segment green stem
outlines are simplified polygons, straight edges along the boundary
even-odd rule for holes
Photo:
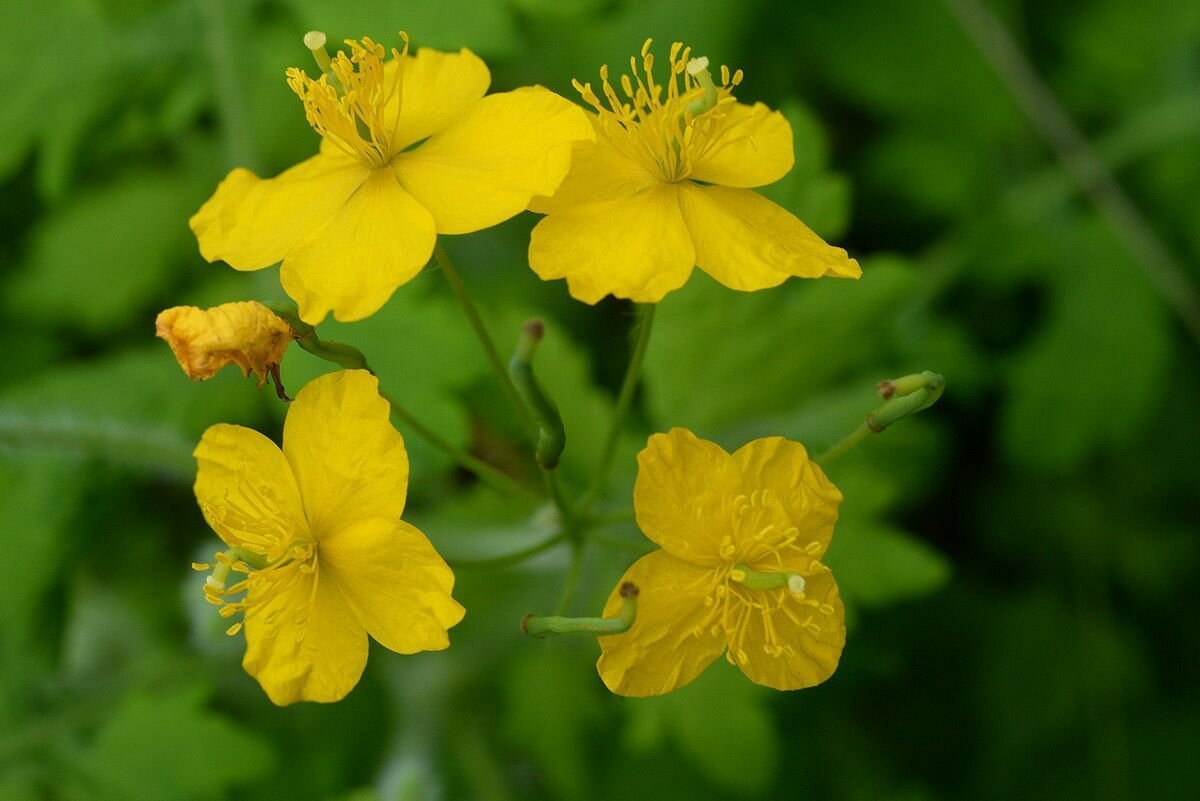
[[[626,524],[631,524],[636,522],[636,515],[634,509],[625,509],[612,512],[596,514],[588,518],[587,523],[589,527],[603,527]]]
[[[560,532],[539,543],[509,554],[495,557],[462,560],[458,559],[446,559],[447,563],[454,569],[501,569],[521,563],[527,559],[556,547],[567,539],[566,535]]]
[[[244,167],[254,170],[258,167],[244,105],[241,98],[240,87],[234,68],[237,49],[230,44],[231,37],[227,17],[227,0],[200,0],[200,10],[203,21],[204,39],[214,85],[215,104],[226,151],[226,158],[231,165]]]
[[[500,491],[523,495],[535,499],[540,499],[540,495],[534,490],[484,461],[446,440],[429,428],[390,395],[381,391],[381,395],[390,404],[392,414],[411,430],[435,448],[441,451],[458,464],[485,483]]]
[[[541,387],[533,370],[532,359],[544,334],[544,326],[540,320],[530,320],[523,325],[516,347],[508,365],[508,374],[527,408],[531,411],[539,426],[539,432],[535,454],[537,463],[545,470],[552,470],[557,467],[566,443],[565,431],[561,417],[554,403]]]
[[[612,618],[595,617],[577,618],[554,616],[527,615],[521,622],[522,630],[528,635],[539,638],[545,638],[553,636],[604,636],[625,633],[636,622],[638,588],[630,582],[625,582],[620,589],[622,605],[618,617]]]
[[[656,304],[644,304],[642,308],[642,312],[638,334],[612,416],[599,461],[594,473],[592,481],[581,501],[580,507],[585,513],[602,491],[607,480],[624,420],[632,401],[642,371],[642,367],[652,328]]]
[[[499,490],[539,499],[540,495],[529,487],[443,438],[419,420],[396,399],[381,389],[380,394],[390,405],[392,414],[417,435],[482,481]],[[363,353],[353,346],[321,339],[315,328],[300,319],[294,304],[286,302],[265,302],[266,307],[290,325],[300,347],[311,354],[347,369],[362,369],[375,374]]]
[[[517,413],[522,425],[532,441],[536,442],[540,430],[530,411],[523,402],[475,305],[466,289],[465,285],[454,263],[439,240],[435,247],[435,258],[477,336],[499,384]]]
[[[825,465],[838,458],[868,437],[873,433],[865,421],[849,435],[815,458],[814,461],[821,465]]]
[[[814,459],[818,464],[825,465],[842,455],[873,434],[881,433],[899,420],[929,408],[941,397],[945,386],[945,379],[939,374],[926,371],[880,382],[877,387],[879,393],[886,401],[869,414],[863,423],[845,438]]]

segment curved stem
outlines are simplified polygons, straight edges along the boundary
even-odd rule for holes
[[[485,483],[500,491],[524,495],[533,499],[540,499],[540,495],[532,489],[484,461],[451,443],[423,424],[410,412],[390,395],[381,391],[381,396],[390,404],[392,414],[411,430],[435,448],[441,451],[462,467]]]
[[[500,569],[518,564],[533,556],[549,550],[564,542],[567,538],[565,533],[560,532],[539,543],[509,554],[495,557],[462,560],[452,559],[445,560],[452,569]]]
[[[586,512],[602,491],[608,476],[624,419],[627,413],[641,375],[642,366],[651,333],[656,304],[647,304],[642,306],[642,312],[638,334],[612,416],[603,449],[591,483],[581,501],[580,508]]]
[[[539,432],[539,428],[530,411],[520,397],[514,385],[494,343],[452,260],[439,240],[435,247],[435,258],[478,338],[498,382],[515,410],[528,436],[536,443]]]

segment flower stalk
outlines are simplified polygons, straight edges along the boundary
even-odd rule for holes
[[[885,402],[868,414],[862,424],[849,435],[814,460],[823,465],[837,458],[873,434],[881,433],[899,420],[925,410],[938,401],[945,388],[944,376],[928,371],[879,382],[877,390]]]
[[[621,608],[618,616],[613,618],[595,617],[575,617],[527,615],[522,621],[521,626],[523,632],[530,636],[542,639],[554,636],[608,636],[627,632],[636,620],[638,589],[632,582],[626,582],[620,587]]]
[[[566,437],[562,419],[555,404],[544,391],[533,372],[532,359],[544,334],[544,324],[539,320],[530,320],[523,325],[517,345],[508,365],[508,373],[517,391],[539,425],[539,433],[535,451],[535,457],[539,466],[546,470],[552,470],[557,467],[565,447]]]

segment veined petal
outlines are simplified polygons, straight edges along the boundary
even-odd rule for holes
[[[784,589],[773,591],[781,600],[781,605],[766,618],[753,611],[738,645],[730,642],[730,651],[742,672],[755,683],[780,690],[796,690],[817,685],[829,678],[836,669],[846,640],[845,612],[836,583],[828,570],[807,578],[804,599],[797,598]],[[738,657],[739,652],[744,654],[744,660]]]
[[[334,579],[358,620],[371,636],[392,651],[405,654],[444,649],[449,645],[448,630],[462,619],[465,610],[451,596],[454,580],[452,572],[422,532],[407,523],[391,517],[376,517],[359,520],[322,537],[319,548],[322,574]]]
[[[296,165],[274,178],[263,180],[244,168],[234,169],[221,183],[214,194],[188,222],[197,238],[201,253],[208,262],[222,260],[236,269],[245,271],[261,269],[279,262],[301,241],[315,229],[327,223],[367,179],[369,171],[359,163],[340,154],[320,154]]]
[[[862,274],[858,262],[849,258],[845,250],[828,245],[792,214],[752,190],[683,184],[679,195],[681,208],[695,246],[697,265],[723,284],[735,290],[750,291],[776,286],[791,276],[814,278],[824,276],[857,278]]]
[[[314,230],[290,251],[283,263],[280,278],[284,289],[298,304],[301,318],[308,324],[319,324],[330,310],[339,321],[352,321],[366,317],[378,310],[398,287],[415,277],[429,260],[437,237],[431,215],[399,185],[390,169],[371,170],[370,176],[324,225]]]
[[[280,580],[290,582],[281,588],[270,583],[252,585],[247,601],[257,606],[245,622],[246,651],[243,661],[243,668],[256,678],[272,702],[281,706],[300,701],[333,702],[340,700],[356,685],[367,662],[369,639],[334,582],[327,580],[319,566],[313,574],[296,572]],[[277,593],[264,603],[258,596]]]
[[[736,103],[729,106],[720,119],[722,130],[719,135],[706,142],[702,151],[694,156],[694,161],[689,177],[696,180],[732,187],[750,188],[770,184],[780,179],[789,172],[794,164],[793,133],[787,120],[779,111],[772,111],[762,103],[751,105]]]
[[[717,444],[699,438],[684,428],[673,428],[666,434],[656,434],[650,437],[646,447],[638,455],[639,468],[634,490],[634,506],[638,525],[647,537],[675,556],[694,564],[713,567],[723,564],[733,555],[734,501],[742,490],[741,474],[732,457]]]
[[[485,63],[471,51],[464,48],[455,54],[421,47],[416,53],[405,59],[401,111],[393,150],[397,152],[448,127],[476,101],[484,96],[490,84],[490,73]],[[385,84],[392,80],[393,71],[399,67],[394,59],[385,65]],[[388,117],[393,113],[389,108]]]
[[[660,182],[659,178],[644,167],[641,163],[622,154],[603,133],[593,113],[588,118],[596,130],[596,141],[584,140],[574,142],[569,173],[551,196],[533,197],[528,208],[538,213],[547,214],[575,206],[629,197]]]
[[[779,556],[760,562],[750,561],[747,566],[757,569],[805,572],[812,559],[820,559],[827,549],[838,517],[838,507],[842,500],[842,494],[816,463],[809,459],[806,449],[799,443],[777,436],[751,441],[733,453],[733,459],[742,474],[742,493],[774,511],[781,511],[785,522],[773,528],[765,542],[755,543],[759,551],[768,550]],[[802,550],[813,543],[818,543],[815,550],[806,553]],[[776,547],[789,539],[795,547]],[[745,534],[750,528],[741,528],[740,533]],[[794,526],[795,532],[787,532]]]
[[[415,149],[399,155],[391,162],[401,185],[432,213],[439,233],[463,234],[489,227],[524,211],[533,196],[552,194],[567,173],[571,160],[572,143],[595,135],[582,110],[543,87],[526,87],[515,91],[490,95],[475,103],[449,127]]]
[[[194,492],[205,519],[226,544],[232,547],[261,544],[265,526],[278,528],[281,534],[296,536],[295,524],[304,525],[304,512],[297,483],[291,468],[279,447],[259,432],[238,425],[219,424],[208,427],[194,452],[198,465]]]
[[[597,663],[599,675],[610,690],[621,695],[639,697],[665,694],[691,682],[725,650],[725,639],[711,614],[713,607],[704,604],[715,586],[716,573],[688,563],[660,550],[640,558],[625,574],[619,584],[631,582],[639,588],[637,618],[625,634],[598,637],[603,652]],[[619,612],[621,601],[618,588],[610,596],[604,610],[604,617],[615,617]]]
[[[669,292],[682,286],[690,275],[695,261],[695,251],[680,212],[676,189],[673,185],[658,184],[625,199],[567,208],[547,216],[533,229],[529,251],[530,266],[544,281],[566,277],[571,296],[592,305],[608,295],[649,303],[657,302]]]
[[[365,370],[344,370],[319,376],[302,388],[291,405],[285,422],[283,451],[294,472],[311,528],[318,542],[354,521],[373,516],[399,517],[405,505],[409,467],[403,439],[390,422],[390,405],[379,395],[377,379]]]

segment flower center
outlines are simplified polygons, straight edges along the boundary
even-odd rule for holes
[[[610,83],[607,64],[601,68],[602,92],[608,104],[602,103],[590,84],[572,83],[585,101],[599,114],[602,129],[611,143],[628,157],[640,162],[669,182],[687,179],[696,160],[727,144],[728,109],[735,101],[732,91],[743,79],[740,69],[731,76],[727,67],[721,66],[721,86],[715,85],[708,70],[708,58],[691,58],[691,49],[678,42],[671,45],[668,76],[665,84],[658,84],[653,77],[654,56],[649,51],[652,41],[648,38],[641,49],[641,70],[636,56],[630,58],[630,75],[622,75],[618,82],[626,100],[621,99]]]
[[[242,612],[242,619],[225,630],[231,636],[237,634],[250,616],[259,613],[275,599],[317,568],[317,544],[308,537],[306,524],[283,506],[270,487],[253,485],[242,478],[238,483],[238,499],[227,496],[222,506],[205,505],[205,512],[212,525],[225,541],[240,543],[216,554],[214,563],[192,563],[192,569],[202,572],[212,571],[204,586],[205,600],[219,608],[219,614],[226,619]],[[270,626],[281,610],[277,609],[267,615],[265,622]],[[230,584],[230,575],[236,573],[246,577]]]
[[[385,65],[386,50],[367,36],[360,40],[345,40],[350,54],[340,51],[332,58],[325,52],[325,35],[313,30],[305,36],[305,43],[313,53],[322,73],[315,81],[299,68],[289,68],[286,73],[288,85],[303,102],[308,122],[320,136],[346,154],[373,168],[385,165],[394,154],[392,148],[400,118],[403,92],[404,66],[409,47],[407,33],[401,32],[403,50],[391,49],[392,62]]]

